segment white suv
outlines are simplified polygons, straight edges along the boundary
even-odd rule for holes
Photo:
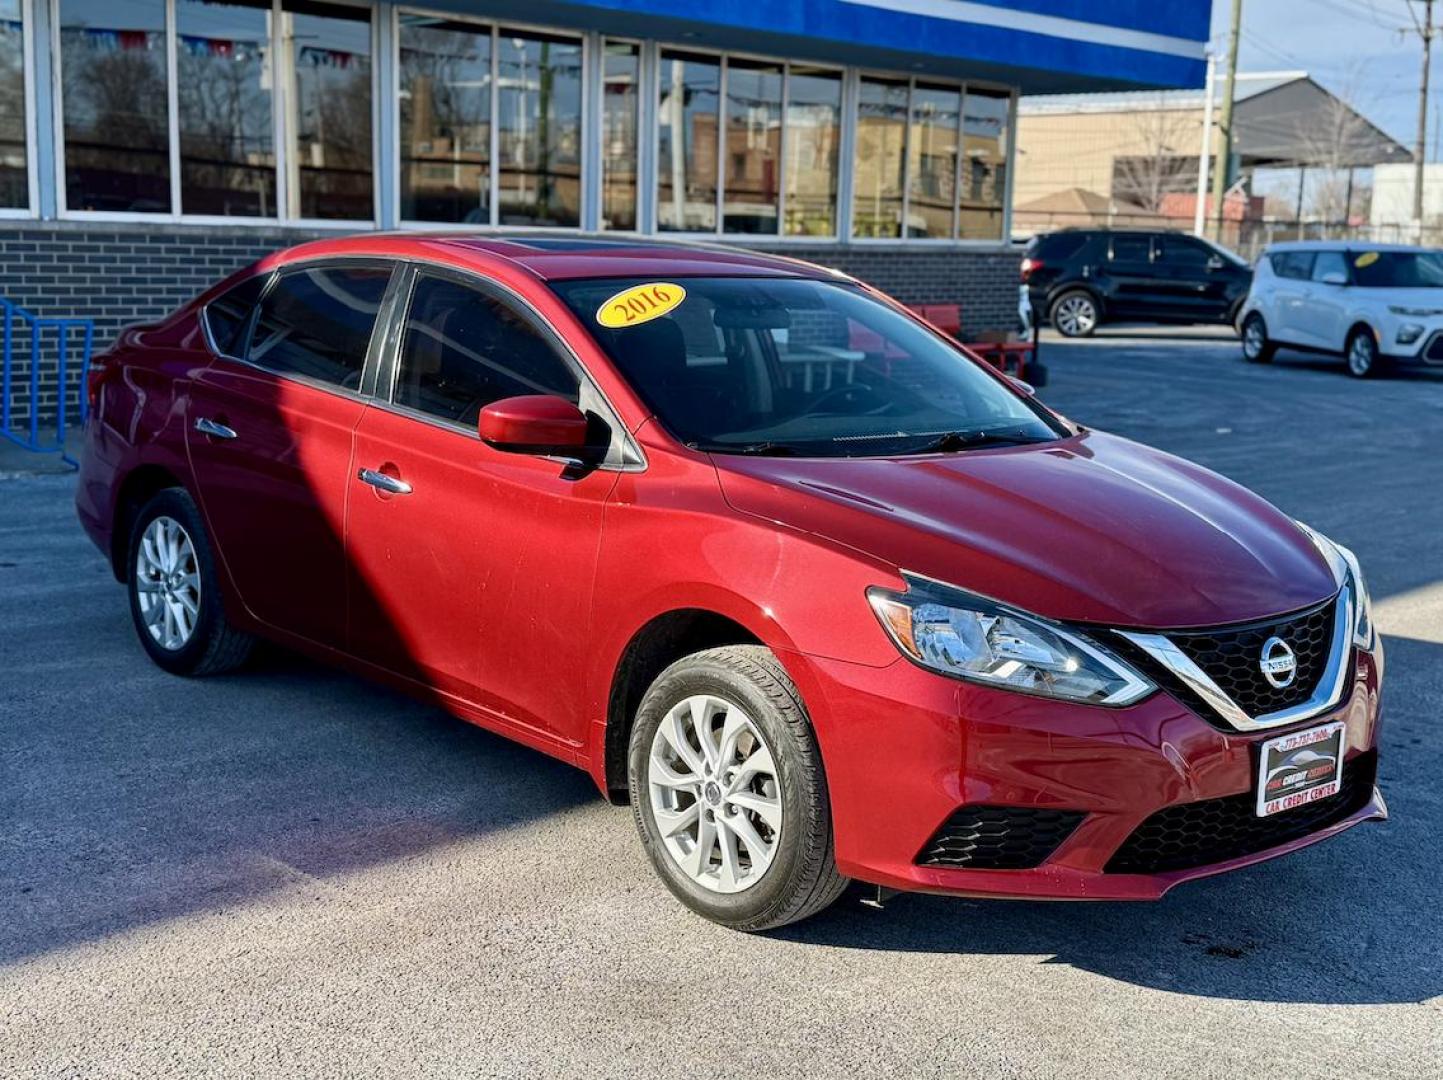
[[[1385,361],[1413,361],[1443,366],[1443,251],[1404,246],[1319,241],[1283,243],[1270,246],[1259,260],[1249,293],[1240,310],[1238,324],[1245,360],[1266,363],[1279,346],[1344,356],[1349,374],[1362,378],[1376,373]]]

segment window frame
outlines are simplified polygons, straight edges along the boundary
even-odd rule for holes
[[[273,227],[282,226],[319,230],[353,230],[359,225],[382,228],[382,184],[373,184],[371,217],[351,219],[318,219],[287,215],[290,201],[288,127],[289,97],[285,79],[277,77],[271,91],[272,134],[275,150],[276,214],[268,216],[184,214],[181,199],[178,64],[179,36],[177,30],[176,0],[156,0],[163,4],[166,43],[168,160],[171,209],[166,213],[73,210],[67,206],[66,161],[63,102],[63,61],[60,32],[60,0],[40,0],[49,4],[52,51],[50,67],[56,216],[62,220],[105,222]],[[371,51],[371,154],[373,176],[380,173],[375,164],[381,160],[381,41],[379,7],[364,0],[323,0],[327,4],[367,11]],[[282,0],[271,0],[271,27],[270,51],[273,72],[280,64]]]
[[[469,287],[511,308],[533,328],[577,378],[580,409],[596,413],[610,428],[611,440],[604,460],[595,467],[601,471],[640,472],[648,466],[645,454],[621,421],[621,416],[564,334],[522,294],[477,270],[413,259],[399,259],[387,298],[377,318],[386,320],[383,332],[373,336],[375,366],[368,405],[480,442],[478,425],[458,423],[395,401],[405,330],[418,281],[423,277],[432,277]],[[572,459],[542,454],[544,460],[562,462]]]
[[[598,33],[595,46],[595,108],[586,110],[583,120],[583,142],[588,145],[586,124],[593,124],[597,149],[595,162],[594,213],[588,225],[588,217],[584,208],[582,230],[591,228],[609,237],[631,237],[644,235],[646,199],[643,194],[646,183],[646,149],[648,73],[648,44],[645,39]],[[635,181],[633,217],[636,224],[632,229],[612,229],[603,227],[602,220],[605,210],[605,155],[600,145],[604,127],[606,60],[606,46],[610,43],[632,46],[637,51],[636,114]],[[583,175],[583,204],[593,187]],[[589,76],[585,81],[584,98],[594,90]]]
[[[38,161],[38,119],[36,93],[35,66],[36,55],[35,46],[36,29],[34,18],[35,0],[20,0],[19,9],[22,26],[22,86],[23,108],[22,129],[25,147],[27,207],[0,207],[0,219],[37,219],[40,215]]]
[[[368,345],[358,386],[352,389],[296,372],[278,370],[247,358],[216,350],[206,318],[200,319],[208,348],[216,358],[241,365],[273,378],[302,385],[339,396],[363,402],[373,401],[376,395],[376,380],[385,334],[377,332],[388,328],[391,311],[396,301],[405,262],[399,259],[370,255],[325,256],[291,262],[259,272],[269,277],[256,300],[243,332],[243,351],[248,353],[259,313],[266,300],[283,277],[296,273],[337,268],[377,268],[387,270],[390,275],[380,301]]]

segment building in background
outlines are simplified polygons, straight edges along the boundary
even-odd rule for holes
[[[1200,161],[1204,152],[1205,92],[1199,89],[1023,97],[1019,104],[1012,236],[1020,237],[1073,225],[1107,225],[1193,229],[1196,211]],[[1411,152],[1372,123],[1341,96],[1332,94],[1303,72],[1239,73],[1235,93],[1231,174],[1235,179],[1224,202],[1224,241],[1249,255],[1269,241],[1338,232],[1365,223],[1373,166],[1411,160]],[[1216,168],[1219,142],[1215,111],[1206,149],[1209,170]]]
[[[1411,164],[1381,165],[1374,169],[1371,201],[1368,213],[1371,238],[1383,242],[1414,243],[1418,239],[1413,219],[1414,195],[1417,177],[1416,166]],[[1443,162],[1428,162],[1424,164],[1423,194],[1422,243],[1434,246],[1443,246]]]

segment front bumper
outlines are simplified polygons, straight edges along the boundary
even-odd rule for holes
[[[1292,727],[1251,733],[1222,730],[1162,691],[1125,710],[1073,705],[977,686],[935,675],[900,659],[882,669],[794,655],[789,665],[814,715],[832,804],[838,870],[849,877],[895,889],[973,896],[1051,899],[1156,900],[1178,883],[1258,862],[1317,842],[1365,820],[1385,818],[1386,806],[1369,779],[1352,811],[1277,845],[1231,858],[1154,873],[1109,872],[1108,865],[1147,818],[1167,807],[1248,794],[1256,781],[1256,744],[1280,733],[1339,720],[1346,722],[1344,774],[1368,764],[1377,744],[1380,657],[1354,650],[1351,689],[1335,708]],[[1069,812],[1059,816],[1078,822],[1039,864],[1021,869],[974,869],[926,864],[924,854],[944,823],[963,807],[1012,807]]]

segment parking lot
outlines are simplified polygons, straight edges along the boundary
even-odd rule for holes
[[[998,903],[902,895],[877,912],[849,897],[823,917],[772,935],[745,937],[706,923],[676,904],[646,864],[629,812],[604,805],[584,774],[379,688],[275,652],[238,675],[192,682],[162,675],[134,641],[124,594],[74,521],[68,476],[0,479],[0,1075],[255,1075],[858,1076],[1437,1077],[1443,1054],[1443,787],[1437,779],[1443,672],[1443,370],[1350,381],[1334,362],[1284,354],[1270,367],[1244,365],[1234,339],[1212,332],[1121,331],[1084,342],[1044,345],[1052,380],[1041,397],[1076,420],[1160,446],[1219,470],[1356,550],[1367,572],[1388,656],[1381,782],[1393,815],[1283,860],[1180,888],[1158,905]]]

